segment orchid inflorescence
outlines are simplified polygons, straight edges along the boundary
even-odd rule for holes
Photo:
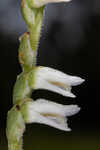
[[[47,67],[39,66],[36,65],[37,53],[38,44],[40,36],[44,10],[46,4],[56,2],[66,2],[70,0],[22,0],[22,13],[27,25],[28,25],[29,32],[26,33],[20,37],[19,57],[19,61],[22,67],[23,72],[18,76],[14,87],[13,94],[13,108],[8,112],[7,125],[7,130],[6,130],[8,141],[8,146],[9,150],[22,150],[22,145],[23,141],[22,137],[25,130],[25,124],[28,123],[39,123],[49,125],[58,129],[66,131],[70,131],[70,127],[69,129],[67,122],[67,117],[71,116],[79,112],[80,108],[76,105],[64,105],[53,102],[43,99],[39,99],[34,101],[31,97],[33,89],[34,90],[39,89],[43,89],[55,92],[61,94],[61,95],[74,98],[75,96],[71,91],[72,86],[75,86],[81,84],[85,80],[81,78],[76,76],[71,76],[59,71],[58,70]]]

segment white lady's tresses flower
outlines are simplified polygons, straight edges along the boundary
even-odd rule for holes
[[[41,99],[39,99],[39,100],[27,102],[22,105],[21,110],[22,114],[24,118],[24,121],[27,123],[38,123],[45,124],[59,129],[61,130],[68,131],[72,130],[68,127],[67,121],[67,118],[65,117],[71,116],[79,112],[80,108],[76,105],[63,105],[59,104],[49,101]]]
[[[73,97],[73,98],[76,96],[72,93],[71,92],[71,87],[74,86],[81,84],[83,81],[84,83],[84,79],[81,78],[76,76],[71,76],[66,74],[62,72],[51,68],[45,67],[36,67],[34,75],[34,83],[32,88],[37,89],[43,89],[52,91],[60,94],[64,96]]]
[[[37,8],[47,4],[50,3],[55,3],[68,2],[72,0],[28,0],[26,1],[30,1],[31,8],[32,7],[37,7]]]

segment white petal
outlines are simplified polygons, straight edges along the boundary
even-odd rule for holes
[[[40,115],[38,115],[38,119],[37,117],[36,123],[39,123],[48,125],[56,128],[64,131],[71,131],[71,130],[69,127],[68,129],[67,120],[66,118],[59,119],[61,118],[55,117],[47,117]]]
[[[34,101],[34,105],[31,107],[35,110],[34,111],[44,114],[48,113],[46,114],[55,114],[63,116],[70,116],[75,114],[79,112],[80,108],[76,105],[64,105],[53,102],[47,100],[41,99],[37,99],[39,100]]]
[[[84,79],[81,78],[76,76],[72,76],[64,73],[55,69],[54,69],[47,67],[40,67],[42,66],[36,68],[37,72],[36,70],[37,74],[36,72],[37,78],[40,78],[41,76],[41,78],[50,82],[56,82],[67,88],[70,88],[68,87],[73,86],[81,84],[83,81],[84,83]]]
[[[37,78],[37,81],[36,79],[34,89],[42,89],[49,90],[55,92],[64,96],[75,98],[75,95],[74,94],[70,92],[70,90],[66,88],[66,89],[60,87],[53,84],[46,82],[48,81],[44,81],[42,80]]]
[[[65,2],[69,2],[71,0],[33,0],[33,6],[40,7],[49,3],[54,3]]]
[[[69,81],[71,86],[74,86],[82,84],[85,80],[79,77],[74,76],[70,76]]]

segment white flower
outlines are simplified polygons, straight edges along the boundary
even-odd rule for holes
[[[39,7],[40,7],[49,3],[55,3],[68,2],[72,0],[31,0],[31,4],[34,8],[34,6],[38,8]]]
[[[21,111],[23,115],[24,119],[26,123],[39,123],[44,124],[57,128],[61,130],[68,131],[70,131],[70,128],[68,128],[67,119],[66,117],[71,116],[79,112],[80,108],[76,105],[63,105],[59,104],[49,101],[41,99],[38,99],[40,100],[27,102],[23,105],[22,106]]]
[[[71,86],[75,86],[80,84],[85,81],[84,80],[84,79],[81,78],[76,76],[71,76],[66,74],[62,72],[51,68],[45,67],[36,67],[35,71],[34,80],[33,88],[36,89],[43,89],[52,91],[60,94],[64,96],[73,97],[74,99],[75,95],[72,93],[71,92]]]

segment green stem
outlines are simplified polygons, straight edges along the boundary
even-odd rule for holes
[[[20,39],[19,56],[19,61],[21,65],[23,71],[18,77],[15,84],[13,94],[13,107],[8,113],[7,123],[7,127],[6,132],[8,140],[8,146],[9,150],[22,150],[23,141],[22,137],[25,130],[25,123],[24,119],[22,115],[21,108],[25,101],[29,101],[30,96],[31,98],[32,90],[30,83],[31,71],[35,69],[34,68],[36,65],[37,53],[38,45],[40,37],[41,30],[43,18],[44,7],[36,8],[30,8],[26,0],[22,0],[22,13],[26,23],[28,26],[29,32],[25,33]]]
[[[40,23],[41,23],[39,27],[34,27],[34,28],[29,29],[30,30],[30,44],[31,44],[31,47],[33,51],[34,58],[33,58],[33,67],[36,66],[36,60],[37,60],[37,51],[38,51],[39,39],[40,39],[41,27],[42,27],[42,19]],[[37,28],[39,28],[37,29]],[[38,30],[38,31],[37,31]]]

